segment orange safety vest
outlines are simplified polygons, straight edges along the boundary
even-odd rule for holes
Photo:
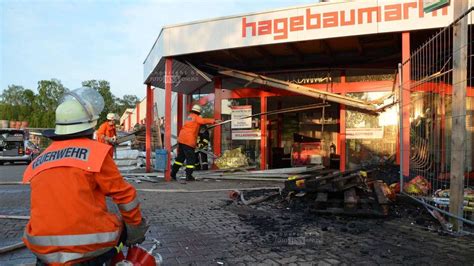
[[[123,224],[119,216],[108,212],[105,197],[110,196],[120,209],[124,222],[135,225],[139,224],[142,218],[135,189],[122,178],[112,158],[108,154],[111,147],[86,138],[74,139],[54,142],[28,166],[23,177],[23,183],[30,182],[31,192],[31,212],[30,219],[26,227],[23,240],[27,247],[42,261],[49,264],[70,264],[93,258],[105,253],[117,244],[122,230]]]
[[[215,121],[215,119],[207,118],[203,118],[197,114],[191,113],[187,116],[187,120],[183,126],[179,134],[178,138],[178,142],[194,148],[196,147],[197,138],[199,131],[200,126],[206,124],[213,124]]]

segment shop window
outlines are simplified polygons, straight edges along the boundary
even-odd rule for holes
[[[339,130],[339,104],[328,102],[328,107],[295,112],[284,113],[277,115],[272,115],[267,118],[270,123],[268,145],[268,149],[270,161],[270,167],[277,168],[315,164],[322,164],[330,168],[330,164],[331,148],[334,155],[337,148],[337,138]],[[289,97],[272,97],[268,98],[268,111],[296,107],[300,107],[317,103],[321,103],[321,101],[316,99],[304,96],[293,96]]]
[[[221,128],[221,147],[222,153],[227,150],[231,150],[239,147],[248,159],[249,165],[253,166],[260,167],[260,157],[261,153],[260,148],[260,132],[261,128],[259,116],[251,118],[249,122],[248,120],[237,125],[232,123],[223,124]],[[260,98],[243,98],[241,99],[226,99],[222,100],[222,120],[227,120],[232,119],[232,112],[236,112],[238,106],[245,109],[240,112],[248,112],[252,114],[260,113]]]
[[[393,107],[379,115],[375,115],[348,108],[346,112],[346,169],[354,169],[395,160],[398,129],[398,116],[397,107]],[[354,93],[348,94],[349,97],[369,101],[381,98],[389,92],[370,92],[368,93]]]

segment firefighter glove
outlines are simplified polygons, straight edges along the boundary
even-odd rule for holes
[[[142,243],[145,239],[145,235],[148,229],[149,229],[149,225],[148,224],[144,218],[142,218],[142,221],[137,225],[133,225],[125,223],[127,234],[126,245],[129,246]]]

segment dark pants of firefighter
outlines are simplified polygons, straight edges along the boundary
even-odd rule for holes
[[[196,160],[195,169],[198,170],[208,170],[208,156],[206,153],[200,152],[196,152],[195,154]]]
[[[186,167],[186,178],[190,178],[191,177],[195,167],[195,149],[187,145],[182,144],[178,142],[178,153],[174,163],[172,167],[171,176],[174,180],[176,177],[176,175],[182,165]]]

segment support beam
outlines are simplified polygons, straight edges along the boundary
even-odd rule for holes
[[[402,172],[403,176],[408,177],[409,175],[410,151],[410,104],[411,100],[410,85],[411,78],[410,73],[411,65],[408,63],[402,65],[402,72],[403,82],[402,86],[403,90],[402,95],[402,115],[403,115],[401,127],[402,127],[403,142],[400,149],[403,149],[403,154],[401,160],[403,160],[403,167]],[[410,58],[410,32],[402,32],[402,62],[407,62]]]
[[[314,98],[321,99],[347,105],[355,108],[365,110],[371,112],[376,112],[376,107],[372,104],[365,101],[360,100],[336,94],[323,91],[306,86],[296,84],[289,82],[284,81],[253,73],[230,69],[225,70],[220,70],[219,73],[225,75],[249,81],[263,85],[276,88],[285,90],[308,96]],[[222,68],[217,66],[215,67]]]
[[[167,182],[171,181],[170,169],[171,149],[172,149],[171,144],[171,131],[172,109],[172,74],[173,58],[166,58],[165,61],[165,131],[164,140],[165,148],[167,151],[167,158],[165,174],[164,175]]]
[[[266,134],[267,128],[267,116],[265,115],[261,115],[260,118],[261,135],[260,148],[260,158],[261,158],[260,163],[260,167],[261,171],[266,169],[267,161],[267,132]],[[267,111],[267,97],[263,94],[260,98],[261,113],[266,113]]]
[[[214,119],[219,120],[223,119],[221,117],[222,107],[221,109],[222,101],[222,79],[219,77],[215,77],[214,80],[215,97],[214,102]],[[220,156],[221,154],[221,128],[220,126],[213,128],[213,150],[215,155]]]
[[[453,25],[453,85],[452,108],[452,124],[451,147],[451,165],[450,188],[450,200],[449,209],[450,213],[458,217],[463,217],[464,185],[464,174],[466,166],[466,110],[467,64],[468,31],[467,22],[468,16],[465,16]],[[468,8],[468,0],[453,1],[454,9],[454,19],[460,17]],[[459,232],[463,229],[463,225],[462,221],[455,218],[450,218],[454,230]]]
[[[151,161],[151,141],[152,135],[151,131],[153,119],[153,91],[150,84],[147,84],[146,93],[146,144],[145,142],[146,150],[146,173],[150,173],[152,168]]]

